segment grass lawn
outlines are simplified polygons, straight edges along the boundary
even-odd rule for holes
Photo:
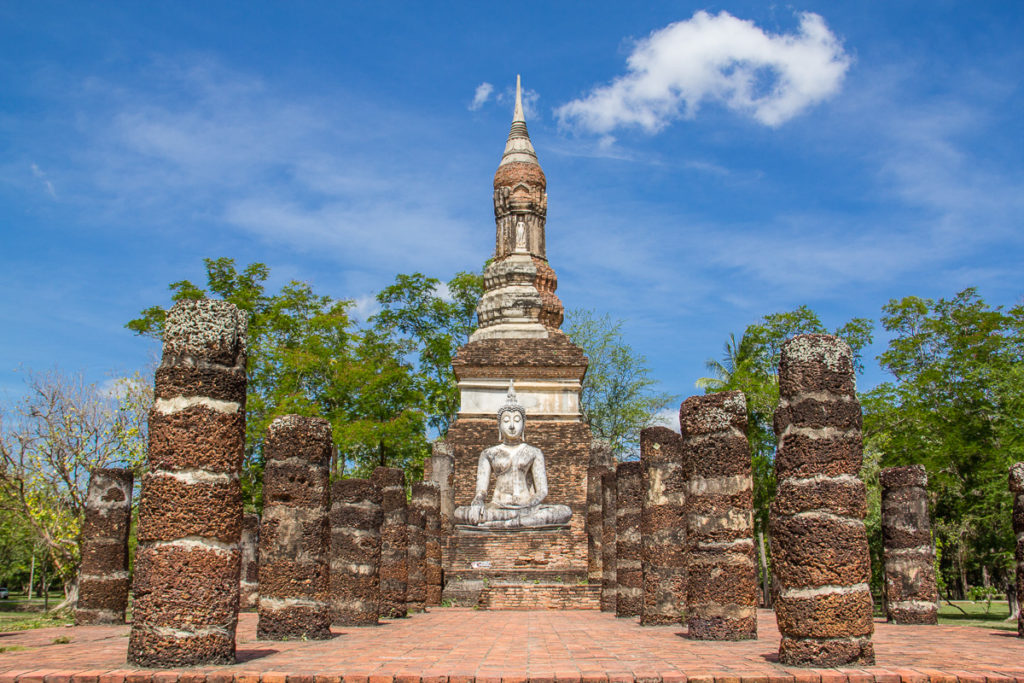
[[[977,602],[967,601],[953,601],[953,603],[963,609],[967,614],[943,602],[940,607],[938,615],[939,624],[970,626],[1010,631],[1017,631],[1017,621],[1005,621],[1009,615],[1008,602],[994,600],[989,604],[982,601]]]
[[[70,614],[59,616],[43,614],[44,599],[40,598],[27,599],[22,595],[12,595],[10,599],[0,600],[0,632],[23,630],[71,624],[72,620]],[[51,608],[57,606],[64,598],[63,592],[54,592],[49,595],[49,604]]]

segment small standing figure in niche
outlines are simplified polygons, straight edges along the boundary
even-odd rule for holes
[[[470,505],[457,507],[454,514],[457,523],[476,527],[508,529],[565,525],[572,516],[571,509],[565,505],[542,504],[548,493],[548,487],[544,457],[540,449],[524,442],[525,410],[518,401],[511,381],[506,402],[498,412],[498,423],[501,443],[485,449],[479,456],[475,497]],[[490,502],[485,503],[491,473],[495,475],[494,492]]]
[[[521,221],[516,224],[515,239],[515,253],[523,253],[527,252],[526,235],[525,224]]]

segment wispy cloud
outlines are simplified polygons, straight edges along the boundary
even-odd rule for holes
[[[528,121],[537,119],[541,116],[537,105],[540,97],[539,93],[535,90],[531,89],[522,89],[522,103],[525,117]],[[511,113],[515,100],[515,88],[510,86],[496,95],[496,101],[500,104],[508,106]]]
[[[488,101],[495,87],[490,83],[486,82],[482,82],[475,90],[473,100],[467,108],[472,111],[477,111]]]
[[[53,184],[47,177],[46,173],[41,170],[36,163],[31,163],[30,166],[31,171],[34,177],[40,181],[47,192],[52,198],[56,199],[56,192]]]
[[[738,19],[724,11],[715,16],[701,10],[688,20],[674,23],[639,41],[627,60],[628,73],[615,79],[610,85],[594,88],[589,94],[555,109],[561,123],[605,136],[620,127],[638,126],[651,134],[660,131],[677,118],[695,116],[702,101],[718,102],[733,110],[750,116],[766,126],[780,126],[808,107],[837,93],[851,60],[821,16],[811,13],[801,13],[798,33],[772,36],[750,21]]]

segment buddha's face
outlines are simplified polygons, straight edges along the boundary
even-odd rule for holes
[[[501,433],[504,438],[518,438],[523,434],[524,426],[524,419],[522,414],[516,410],[506,410],[501,415],[499,422],[499,428]]]

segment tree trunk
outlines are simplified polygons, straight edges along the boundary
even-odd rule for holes
[[[384,443],[381,439],[378,443],[379,447],[379,464],[382,468],[387,466],[385,449]]]
[[[1006,621],[1014,621],[1018,619],[1019,614],[1021,607],[1017,600],[1016,585],[1012,582],[1007,582],[1005,590],[1008,602],[1010,614]]]
[[[768,608],[771,607],[770,586],[770,581],[768,568],[766,558],[765,544],[763,531],[758,531],[759,549],[759,556],[762,572],[762,607]]]
[[[31,560],[30,573],[27,596],[27,598],[31,599],[34,586],[35,555],[33,551]]]

